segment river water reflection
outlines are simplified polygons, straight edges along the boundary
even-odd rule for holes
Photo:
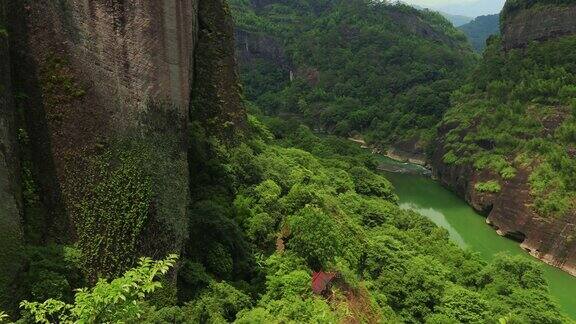
[[[382,171],[393,184],[399,197],[400,207],[417,211],[448,231],[452,240],[462,247],[478,252],[486,260],[490,260],[500,253],[508,253],[512,255],[522,255],[528,258],[534,259],[519,247],[518,243],[500,236],[485,222],[485,218],[474,211],[467,203],[432,179],[422,174],[426,172],[422,167],[398,162],[382,157]],[[541,263],[552,294],[567,314],[576,320],[576,278],[554,267]]]

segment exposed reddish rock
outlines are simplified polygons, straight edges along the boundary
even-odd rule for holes
[[[532,199],[528,179],[530,173],[525,170],[520,170],[515,178],[506,182],[494,203],[494,207],[487,220],[496,227],[501,235],[507,235],[517,239],[523,240],[521,246],[532,255],[552,265],[560,268],[576,276],[576,240],[574,236],[576,232],[576,213],[572,212],[570,215],[559,218],[539,216],[532,207]]]
[[[311,86],[316,86],[320,80],[320,72],[318,69],[310,67],[305,67],[307,68],[301,68],[297,71],[296,75],[301,77]]]
[[[571,214],[561,218],[542,217],[535,212],[532,206],[533,199],[531,195],[528,179],[530,173],[525,169],[519,170],[515,178],[507,181],[501,181],[502,190],[495,194],[478,193],[475,189],[475,184],[492,179],[497,179],[496,175],[486,171],[479,171],[469,164],[455,165],[448,165],[443,162],[443,157],[446,152],[443,148],[442,136],[436,145],[437,149],[433,155],[430,162],[433,167],[433,173],[440,183],[450,189],[463,198],[478,212],[487,216],[487,222],[495,228],[500,235],[507,236],[520,242],[522,247],[535,257],[576,276],[576,213],[572,212]],[[440,135],[449,132],[450,126],[444,125],[440,129]]]
[[[437,148],[431,160],[434,174],[443,185],[450,188],[463,198],[476,210],[487,216],[487,223],[491,224],[500,235],[507,236],[520,242],[522,247],[535,257],[564,270],[576,276],[576,211],[570,211],[568,215],[543,217],[535,211],[529,183],[530,169],[520,168],[512,180],[502,180],[495,174],[476,170],[471,164],[447,165],[442,161],[445,153],[443,136],[457,125],[451,124],[442,124],[439,129],[439,137],[435,146]],[[508,13],[502,27],[504,48],[509,49],[523,47],[534,41],[542,41],[567,35],[576,34],[576,5],[554,6],[541,7],[537,5],[531,8]],[[551,136],[566,117],[567,112],[562,107],[558,107],[557,111],[543,119],[544,133],[540,136]],[[492,194],[478,193],[474,187],[476,183],[498,179],[502,188],[500,192]],[[494,143],[481,141],[478,145],[487,150],[494,148]],[[575,148],[567,147],[569,153]]]
[[[44,241],[68,242],[76,240],[82,220],[81,203],[93,200],[98,179],[94,159],[105,159],[116,143],[145,143],[157,160],[163,163],[151,173],[155,175],[153,201],[147,201],[149,211],[137,243],[140,254],[159,256],[180,249],[187,238],[187,211],[189,199],[188,144],[188,126],[192,118],[210,130],[225,130],[227,136],[245,127],[246,115],[241,101],[239,81],[235,68],[233,23],[225,0],[124,1],[83,1],[79,0],[41,1],[6,0],[12,57],[0,63],[12,65],[12,80],[18,93],[24,93],[19,103],[24,107],[21,126],[28,131],[31,170],[38,183],[39,194],[46,211]],[[196,98],[212,104],[194,106]],[[0,213],[5,210],[0,202]]]

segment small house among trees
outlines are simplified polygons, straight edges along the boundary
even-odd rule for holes
[[[313,274],[312,281],[312,289],[314,293],[319,295],[323,294],[329,289],[330,285],[337,276],[335,273],[318,272],[314,272]]]

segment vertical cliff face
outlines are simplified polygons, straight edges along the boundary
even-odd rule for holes
[[[196,50],[195,61],[193,93],[193,100],[191,108],[191,116],[193,120],[201,122],[210,133],[218,134],[232,140],[235,130],[245,128],[245,112],[241,104],[239,79],[236,70],[234,34],[234,25],[227,2],[223,0],[201,0],[199,4],[199,19],[198,42]]]
[[[234,46],[231,20],[225,1],[190,0],[146,1],[102,0],[24,1],[6,0],[6,8],[11,14],[7,22],[10,32],[10,60],[7,46],[0,48],[2,89],[0,120],[0,204],[1,221],[18,237],[22,236],[18,224],[23,222],[28,242],[38,244],[53,242],[77,242],[82,251],[88,277],[115,275],[122,271],[141,255],[160,256],[181,249],[188,236],[189,177],[188,172],[188,126],[191,119],[200,121],[203,126],[218,129],[215,133],[230,135],[243,128],[245,120],[234,63]],[[26,178],[31,194],[25,196],[22,204],[18,202],[19,176]],[[195,109],[196,97],[213,104]],[[18,148],[15,144],[16,130],[26,139]],[[42,229],[40,234],[28,235],[29,224]],[[15,106],[8,95],[16,93],[18,98]],[[0,34],[0,41],[7,45],[5,37]],[[15,154],[19,149],[23,152],[20,159]],[[24,166],[20,171],[19,160]]]
[[[48,235],[51,241],[64,236],[78,240],[88,258],[87,263],[104,273],[117,262],[110,258],[126,258],[141,246],[139,238],[152,225],[159,236],[157,244],[145,244],[149,254],[162,254],[179,248],[185,239],[187,194],[186,139],[197,14],[197,2],[187,1],[142,2],[108,1],[11,2],[11,11],[16,13],[13,23],[14,73],[18,75],[18,91],[28,94],[22,103],[31,111],[26,113],[26,129],[34,147],[39,147],[43,154],[32,155],[31,162],[35,166],[37,178],[55,178],[52,182],[39,182],[39,191],[49,196],[47,226],[57,229]],[[124,233],[112,234],[108,228],[135,225]],[[133,211],[126,205],[130,201],[142,204],[139,210]],[[125,202],[109,203],[112,196],[120,197]],[[125,215],[126,219],[120,222],[114,214]],[[109,238],[104,245],[98,243],[103,236]],[[115,181],[123,182],[113,188],[107,188]],[[138,156],[133,162],[124,156]],[[163,176],[169,173],[175,175],[168,180]],[[43,160],[52,161],[46,169]],[[104,193],[106,189],[115,190],[113,194]],[[154,165],[148,170],[141,170],[146,165]],[[137,180],[137,186],[125,184]],[[119,251],[118,244],[128,245]],[[138,172],[126,173],[134,167]]]
[[[93,82],[92,89],[112,111],[116,123],[135,123],[139,112],[145,110],[150,100],[166,100],[178,107],[178,115],[185,117],[190,96],[191,67],[195,36],[198,4],[194,0],[158,1],[62,1],[58,4],[38,4],[30,10],[32,18],[35,13],[51,13],[54,33],[60,37],[73,66],[82,70],[82,75],[89,77],[89,81]]]
[[[6,10],[4,1],[0,1],[0,246],[0,293],[0,305],[6,304],[5,295],[1,293],[7,289],[18,270],[19,251],[22,243],[21,212],[21,191],[19,183],[19,162],[16,138],[16,128],[15,107],[12,96],[12,90],[10,74],[10,58],[5,20]]]
[[[485,182],[498,177],[496,173],[485,170],[477,170],[471,164],[449,165],[444,162],[444,156],[447,152],[444,148],[443,136],[448,133],[450,129],[449,125],[444,125],[439,129],[441,136],[430,162],[433,166],[434,176],[444,185],[466,200],[476,211],[487,216],[486,222],[492,226],[501,235],[519,241],[522,248],[533,256],[576,276],[576,241],[573,236],[576,231],[576,215],[573,211],[567,216],[557,219],[541,216],[534,210],[529,181],[530,170],[524,169],[519,171],[515,178],[501,182],[501,191],[497,193],[488,193],[478,192],[475,188],[476,184]]]
[[[543,7],[537,6],[522,10],[517,10],[506,15],[502,23],[502,27],[503,43],[505,48],[509,49],[527,46],[531,41],[540,41],[569,35],[576,34],[576,4],[561,6],[549,6]]]

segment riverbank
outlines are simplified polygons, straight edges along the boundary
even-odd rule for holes
[[[443,181],[437,181],[441,186],[453,192],[462,199],[477,213],[484,215],[485,223],[490,226],[483,225],[505,239],[512,241],[520,247],[524,252],[548,265],[559,269],[572,276],[576,277],[576,267],[569,264],[558,262],[558,259],[548,253],[543,253],[533,244],[533,240],[528,239],[523,233],[510,230],[506,231],[492,221],[492,215],[494,211],[494,205],[486,202],[492,200],[482,198],[487,194],[478,193],[473,189],[472,193],[462,194],[470,190],[455,190],[450,183]],[[438,180],[436,176],[438,170],[434,170],[424,156],[415,156],[400,150],[392,149],[385,151],[373,146],[368,145],[361,137],[352,137],[348,139],[359,144],[365,149],[370,149],[372,153],[389,159],[388,163],[383,164],[378,167],[379,171],[398,173],[413,173],[423,175]],[[463,188],[473,188],[473,184],[459,182]],[[514,213],[514,210],[500,206],[511,213]],[[458,176],[458,179],[465,180],[463,176]],[[510,238],[516,234],[521,237]],[[391,160],[396,163],[390,163]]]
[[[361,148],[366,149],[370,149],[374,155],[375,154],[383,155],[389,158],[398,162],[409,163],[418,165],[424,167],[428,168],[426,157],[423,155],[407,152],[393,147],[386,150],[366,143],[365,140],[360,137],[351,137],[347,139],[361,145]]]
[[[400,200],[400,207],[413,210],[425,216],[441,227],[446,229],[454,242],[463,248],[469,249],[480,254],[485,261],[490,261],[500,253],[507,253],[511,255],[521,255],[529,259],[533,259],[517,242],[505,237],[499,236],[492,227],[486,225],[486,217],[478,213],[464,200],[438,182],[410,170],[403,172],[383,171],[386,176],[392,183]],[[576,278],[566,272],[545,263],[539,263],[553,295],[566,313],[572,318],[576,319],[576,300],[573,296],[576,289]],[[385,169],[395,169],[401,166],[398,162],[383,156],[379,156],[381,163],[390,166]],[[408,167],[413,168],[410,164]]]

